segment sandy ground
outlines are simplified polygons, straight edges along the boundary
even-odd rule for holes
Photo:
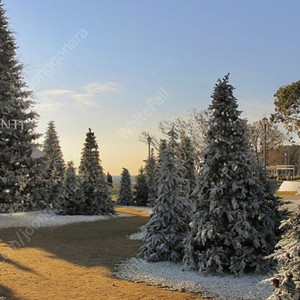
[[[170,291],[166,289],[154,286],[149,286],[143,283],[137,283],[124,281],[114,278],[110,274],[116,265],[136,254],[142,242],[134,240],[128,240],[127,236],[138,231],[148,220],[144,217],[136,216],[128,218],[122,218],[86,223],[81,223],[49,228],[41,228],[36,230],[31,234],[26,235],[25,228],[9,228],[0,230],[0,253],[6,257],[1,260],[0,285],[0,299],[44,300],[53,299],[61,300],[68,299],[76,300],[103,299],[189,299],[200,299],[197,295],[187,293]],[[19,237],[23,237],[22,244]]]
[[[150,213],[146,211],[120,207],[118,211],[135,215],[134,217],[113,219],[95,222],[74,224],[57,227],[42,228],[26,233],[27,228],[14,228],[0,229],[0,254],[4,255],[5,259],[0,259],[0,299],[44,300],[53,299],[61,300],[68,299],[72,300],[82,299],[86,300],[93,299],[128,299],[132,300],[139,299],[152,300],[161,299],[201,299],[197,295],[187,293],[170,291],[164,288],[120,280],[111,276],[115,266],[131,257],[135,256],[142,242],[137,240],[130,240],[126,237],[139,231],[139,228],[147,222]],[[283,196],[284,201],[291,200],[290,209],[300,204],[300,195],[295,196]]]

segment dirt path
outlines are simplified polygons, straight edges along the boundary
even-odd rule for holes
[[[140,283],[127,282],[111,277],[110,272],[114,270],[114,266],[124,260],[136,254],[141,242],[127,239],[126,236],[138,231],[138,228],[146,223],[147,217],[129,217],[89,223],[82,223],[50,228],[39,228],[27,240],[23,234],[23,247],[19,238],[24,232],[25,228],[0,229],[0,252],[6,255],[7,259],[0,264],[0,296],[4,296],[8,299],[40,300],[49,299],[61,300],[68,299],[72,300],[107,299],[154,299],[201,299],[193,294],[171,291],[161,288]],[[15,249],[9,247],[11,241],[14,241]]]

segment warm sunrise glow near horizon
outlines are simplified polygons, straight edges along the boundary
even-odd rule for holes
[[[49,121],[54,120],[60,140],[65,161],[72,160],[78,167],[83,144],[89,127],[96,133],[103,170],[117,176],[125,166],[134,176],[148,154],[147,145],[138,140],[143,130],[160,137],[158,126],[160,121],[187,116],[193,109],[204,110],[209,106],[213,89],[217,79],[230,72],[230,83],[236,88],[235,95],[245,118],[252,121],[268,116],[274,110],[273,95],[279,87],[299,79],[299,41],[298,37],[300,3],[296,1],[261,1],[241,2],[236,1],[172,0],[161,1],[131,0],[122,1],[94,0],[44,0],[19,0],[13,1],[3,0],[10,27],[14,34],[18,48],[16,57],[25,65],[24,78],[33,93],[36,104],[33,108],[40,114],[37,131],[44,134]]]

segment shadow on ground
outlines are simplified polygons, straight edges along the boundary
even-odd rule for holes
[[[9,289],[5,287],[0,284],[0,299],[7,300],[19,300],[19,298],[15,297],[12,291]]]
[[[32,235],[27,239],[23,247],[19,242],[20,248],[39,248],[49,253],[50,257],[59,258],[77,265],[88,267],[102,266],[107,268],[113,270],[114,265],[135,255],[141,245],[141,241],[130,240],[126,237],[138,231],[140,227],[146,223],[148,219],[141,217],[123,217],[102,221],[72,224],[58,227],[53,227],[36,229]],[[18,240],[17,232],[25,232],[25,228],[9,228],[0,230],[0,239],[5,243],[9,245]],[[14,264],[14,261],[6,261],[9,263]],[[19,268],[24,268],[21,266],[15,266]],[[15,242],[13,245],[19,244]]]
[[[32,269],[22,265],[22,264],[19,263],[13,260],[8,258],[3,258],[2,256],[2,260],[6,263],[9,264],[22,271],[27,272],[33,273],[36,274],[35,270]]]

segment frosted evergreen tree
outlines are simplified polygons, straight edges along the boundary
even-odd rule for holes
[[[184,173],[184,177],[186,181],[186,186],[188,197],[192,197],[191,196],[195,189],[196,185],[195,158],[194,151],[190,138],[182,134],[179,146],[179,158],[181,159]]]
[[[249,135],[247,130],[246,121],[241,119],[236,99],[233,95],[233,87],[229,84],[228,75],[223,79],[218,81],[215,87],[210,107],[211,117],[207,134],[207,141],[208,145],[205,154],[202,172],[198,187],[198,196],[196,200],[196,210],[191,223],[191,230],[187,238],[184,261],[186,267],[195,270],[209,272],[231,272],[237,275],[241,274],[245,271],[264,272],[270,270],[270,261],[263,258],[273,252],[275,241],[275,213],[272,206],[268,202],[264,184],[261,180],[249,140]]]
[[[55,126],[54,121],[50,121],[46,132],[45,139],[43,145],[43,151],[45,162],[46,184],[45,189],[45,193],[44,195],[46,204],[56,209],[60,204],[55,202],[57,202],[58,198],[63,192],[63,182],[65,166],[61,149],[58,135]]]
[[[30,203],[30,210],[37,210],[44,209],[45,207],[45,190],[48,183],[47,177],[46,174],[45,165],[46,163],[44,157],[39,157],[34,159],[34,163],[29,174],[28,179],[28,188],[30,189],[30,193],[32,198],[32,200]]]
[[[48,127],[45,135],[45,139],[43,145],[43,152],[44,156],[47,161],[47,169],[51,174],[52,176],[56,177],[63,178],[65,169],[62,151],[61,150],[59,139],[55,126],[54,121],[50,121],[48,124]]]
[[[173,126],[170,131],[166,134],[169,136],[170,142],[169,140],[169,144],[173,149],[175,154],[176,166],[178,174],[178,176],[182,178],[181,184],[179,188],[182,199],[187,199],[188,203],[190,206],[190,211],[192,211],[193,207],[191,200],[191,193],[190,182],[188,177],[188,173],[186,161],[186,157],[185,152],[184,154],[185,149],[183,149],[178,141],[179,136]]]
[[[160,167],[161,167],[163,159],[162,158],[162,154],[164,149],[166,149],[168,144],[167,145],[167,140],[165,139],[161,139],[159,144],[158,155],[157,165],[157,169],[158,171]]]
[[[271,255],[271,257],[277,259],[279,263],[277,274],[272,278],[273,284],[276,288],[276,289],[272,296],[267,299],[272,300],[300,300],[300,206],[298,206],[289,219],[284,221],[281,226],[285,231],[285,232],[281,239],[276,246],[277,249],[274,254]]]
[[[287,219],[289,213],[287,208],[285,208],[281,207],[286,203],[279,197],[275,195],[276,190],[277,190],[275,181],[267,178],[267,172],[265,168],[260,165],[258,165],[259,177],[261,182],[264,186],[265,192],[265,198],[267,202],[267,206],[271,208],[271,209],[274,213],[275,234],[277,241],[279,237],[280,239],[281,233],[282,235],[281,223],[284,219]]]
[[[156,160],[154,156],[154,152],[152,148],[151,151],[151,153],[149,158],[148,158],[146,162],[145,171],[147,179],[148,191],[148,206],[153,206],[154,204],[154,202],[157,196],[157,189],[156,164]]]
[[[72,161],[67,163],[63,184],[63,196],[59,198],[61,199],[60,206],[60,214],[69,215],[79,215],[84,213],[84,210],[83,210],[85,199],[81,182],[79,176],[76,175],[76,171],[74,165]]]
[[[168,144],[167,140],[165,139],[161,139],[159,143],[157,159],[156,164],[156,170],[155,179],[156,183],[158,182],[160,174],[159,175],[159,171],[162,165],[163,160],[162,155],[163,157],[163,151],[167,148]]]
[[[17,211],[29,210],[32,203],[31,188],[28,184],[31,174],[31,170],[35,160],[31,156],[35,141],[39,136],[35,132],[37,114],[32,109],[31,92],[27,90],[27,86],[23,80],[22,74],[23,66],[16,58],[16,44],[12,33],[9,28],[4,8],[0,0],[0,77],[1,81],[0,86],[0,160],[1,164],[0,169],[0,212]]]
[[[143,168],[142,166],[139,170],[139,173],[136,178],[136,184],[134,188],[135,189],[134,194],[134,201],[137,206],[147,206],[148,196],[148,190],[147,179]]]
[[[175,159],[174,149],[170,145],[162,152],[162,157],[163,161],[160,170],[160,175],[158,183],[158,197],[155,202],[152,215],[145,227],[146,234],[143,240],[144,244],[137,255],[149,261],[172,261],[176,262],[181,261],[183,256],[184,242],[183,242],[189,228],[190,212],[186,199],[182,199],[180,192],[181,179],[178,175]]]
[[[100,165],[100,161],[98,147],[94,133],[90,129],[87,133],[84,145],[82,152],[81,160],[79,168],[79,174],[81,179],[85,200],[82,213],[85,214],[92,215],[113,214],[114,212],[113,204],[110,195],[105,175],[104,175],[102,166]]]
[[[119,191],[117,202],[118,205],[132,205],[133,203],[133,199],[131,185],[131,178],[128,169],[124,168],[121,174],[120,188]]]
[[[177,133],[174,128],[173,126],[170,131],[166,134],[169,136],[169,146],[173,148],[175,152],[175,156],[177,155],[178,157],[179,150],[178,152],[179,146],[178,139],[179,137]]]

